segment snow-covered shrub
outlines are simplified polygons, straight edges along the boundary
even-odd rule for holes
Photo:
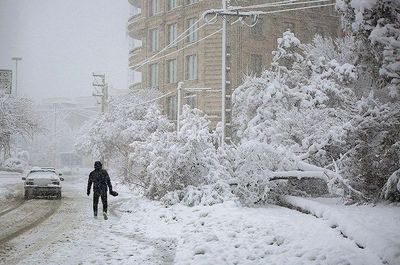
[[[271,177],[275,176],[271,173],[278,171],[286,171],[296,169],[296,165],[295,158],[291,152],[289,152],[282,147],[275,147],[267,143],[263,143],[258,141],[247,141],[238,146],[237,152],[237,156],[234,167],[235,167],[234,179],[237,186],[235,193],[244,204],[248,205],[266,203],[276,203],[278,195],[284,195],[283,188],[285,183],[281,181],[271,181]]]
[[[26,168],[27,164],[27,162],[17,158],[12,158],[14,157],[6,159],[3,163],[2,166],[7,169],[17,170],[21,170]]]
[[[400,201],[400,170],[397,170],[391,175],[385,184],[381,192],[381,198],[385,200],[394,201]]]
[[[166,201],[175,201],[171,198],[188,201],[187,204],[191,204],[189,199],[190,195],[184,195],[185,191],[192,194],[195,193],[196,187],[215,184],[220,180],[226,179],[228,175],[227,171],[219,162],[216,149],[213,143],[213,134],[209,132],[208,122],[199,109],[191,109],[187,106],[184,106],[181,121],[181,127],[179,132],[165,130],[156,132],[143,141],[137,141],[132,144],[131,162],[132,166],[131,175],[131,181],[143,187],[145,196],[152,199],[160,200],[167,195]],[[206,191],[198,191],[201,193],[208,194]],[[197,202],[202,202],[202,199],[196,199]],[[179,192],[172,195],[176,191],[183,191],[183,193]],[[204,196],[196,195],[195,198]],[[194,188],[187,188],[192,185]]]
[[[218,182],[210,184],[199,186],[188,186],[181,190],[172,191],[163,196],[161,200],[164,204],[169,205],[173,205],[179,203],[183,204],[187,206],[194,206],[199,205],[208,206],[221,203],[231,199],[233,200],[234,196],[231,191],[231,187],[227,183],[222,181],[218,181]]]
[[[17,153],[17,158],[23,161],[27,164],[29,163],[30,157],[29,152],[24,150],[25,151],[21,151]]]

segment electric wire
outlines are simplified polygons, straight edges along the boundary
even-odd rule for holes
[[[228,8],[227,11],[238,11],[252,9],[260,8],[277,7],[294,5],[307,4],[309,4],[321,2],[331,2],[331,0],[318,0],[302,1],[294,0],[296,1],[290,0],[289,1],[285,1],[270,3],[257,5],[249,6],[240,6]],[[222,11],[223,11],[223,9],[219,9]]]
[[[134,66],[132,70],[137,70],[139,69],[148,63],[149,60],[151,60],[168,49],[174,46],[183,40],[191,34],[192,34],[198,31],[202,28],[208,24],[204,24],[196,28],[193,32],[188,32],[191,30],[203,19],[201,18],[196,21],[189,27],[177,37],[177,38],[155,54],[139,63]]]

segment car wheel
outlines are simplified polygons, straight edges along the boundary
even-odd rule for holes
[[[57,200],[61,200],[61,192],[58,192],[56,198]]]

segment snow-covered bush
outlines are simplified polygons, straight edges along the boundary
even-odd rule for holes
[[[163,196],[161,200],[164,204],[169,205],[173,205],[179,203],[183,204],[187,206],[194,206],[199,205],[208,206],[216,204],[222,203],[228,200],[234,200],[234,196],[231,191],[231,187],[226,182],[222,181],[218,181],[218,182],[210,184],[199,186],[188,186],[183,189],[169,192],[164,196]]]
[[[400,201],[400,170],[397,170],[391,175],[385,184],[382,190],[381,194],[381,198],[386,200],[393,201]]]
[[[210,194],[207,190],[214,192],[216,186],[212,186],[220,180],[226,179],[228,175],[227,171],[219,162],[216,149],[213,144],[213,134],[209,132],[208,122],[199,109],[191,109],[187,106],[184,106],[181,121],[181,127],[179,132],[166,130],[156,132],[143,141],[137,141],[132,144],[131,162],[132,166],[131,175],[131,181],[143,187],[145,196],[152,199],[162,200],[165,195],[165,201],[172,202],[175,200],[186,201],[185,203],[190,205],[195,202],[202,203],[209,200],[200,198],[209,196],[215,199],[215,195]],[[206,185],[212,185],[204,190],[199,190],[198,187]]]
[[[20,170],[25,169],[27,165],[27,162],[23,160],[16,158],[12,158],[14,157],[6,159],[1,166],[7,169],[18,170]]]

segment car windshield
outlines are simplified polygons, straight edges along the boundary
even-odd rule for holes
[[[57,176],[54,172],[48,171],[39,171],[35,172],[31,172],[28,176],[28,178],[32,179],[39,178],[57,178]]]

